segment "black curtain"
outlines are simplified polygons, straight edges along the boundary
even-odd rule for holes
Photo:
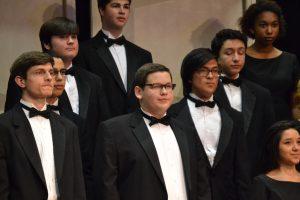
[[[87,40],[91,38],[91,1],[89,0],[76,0],[76,21],[79,27],[79,31],[78,40],[81,42]]]
[[[299,61],[300,59],[300,26],[299,28],[300,22],[300,1],[298,0],[276,0],[276,2],[281,6],[287,25],[286,23],[286,27],[287,31],[286,34],[283,38],[279,39],[275,45],[275,46],[284,51],[287,51],[296,54],[298,58]]]

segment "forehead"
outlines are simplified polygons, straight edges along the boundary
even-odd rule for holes
[[[292,129],[288,129],[282,132],[281,139],[282,140],[290,138],[300,138],[299,132],[295,129],[291,128]]]
[[[273,13],[275,12],[267,11],[265,11],[261,13],[257,16],[256,21],[257,22],[266,21],[264,22],[269,22],[278,21],[278,17],[277,14]]]
[[[41,70],[49,71],[49,70],[53,69],[53,67],[51,63],[48,63],[40,65],[35,65],[31,67],[28,71],[32,71]]]
[[[222,46],[221,50],[232,49],[236,49],[245,48],[245,46],[244,42],[238,39],[227,39],[229,40],[225,40]]]
[[[54,64],[53,68],[59,70],[63,68],[65,68],[65,66],[61,58],[55,58],[54,56]]]
[[[110,4],[114,3],[127,4],[129,4],[129,0],[112,0],[109,2]]]
[[[156,72],[148,74],[147,78],[147,82],[152,83],[167,83],[172,81],[169,72]]]
[[[211,60],[204,64],[201,68],[209,68],[207,69],[217,68],[218,66],[216,59],[211,59]]]

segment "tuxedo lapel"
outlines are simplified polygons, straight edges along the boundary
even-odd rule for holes
[[[224,86],[219,80],[219,83],[217,89],[215,93],[215,98],[219,99],[219,102],[223,104],[223,105],[227,105],[230,106],[230,103],[224,88]]]
[[[242,113],[244,120],[244,132],[247,133],[248,131],[251,120],[253,113],[253,112],[255,105],[256,98],[254,94],[251,91],[244,82],[241,84],[242,98]]]
[[[58,104],[59,108],[64,108],[68,110],[72,111],[71,103],[70,103],[69,99],[65,90],[64,90],[62,94],[59,98],[59,100]]]
[[[91,91],[90,85],[89,84],[85,79],[80,72],[80,70],[78,67],[74,66],[72,67],[75,67],[75,73],[74,75],[76,82],[78,90],[79,102],[79,113],[81,117],[85,119],[86,118],[89,104],[89,99]]]
[[[136,70],[136,66],[139,67],[137,61],[138,60],[136,56],[135,52],[133,52],[129,45],[127,41],[125,43],[126,54],[127,64],[127,91],[131,91],[131,87],[132,87]]]
[[[179,127],[176,127],[172,120],[170,124],[177,141],[180,151],[181,155],[184,172],[188,187],[191,189],[191,184],[190,179],[191,181],[190,166],[190,158],[189,147],[188,142],[185,136],[186,132],[185,134]]]
[[[105,43],[104,39],[100,36],[100,33],[98,33],[96,37],[97,43],[99,44],[95,44],[97,55],[102,59],[105,64],[105,66],[112,74],[119,86],[122,91],[126,94],[126,91],[121,77],[116,64],[112,55]]]
[[[144,150],[154,169],[162,184],[162,185],[166,186],[165,185],[162,172],[159,161],[155,146],[151,137],[149,130],[148,130],[144,121],[141,115],[137,112],[134,112],[132,116],[131,122],[131,126],[133,130],[133,133]]]
[[[57,117],[55,113],[51,113],[50,121],[52,133],[53,143],[53,152],[55,161],[56,175],[58,182],[62,176],[63,166],[64,162],[65,150],[65,129],[60,122]]]
[[[229,142],[231,138],[233,127],[233,121],[231,118],[222,107],[219,107],[221,118],[221,129],[218,146],[217,149],[216,155],[215,155],[213,167],[214,167],[217,165],[226,149]]]
[[[46,185],[44,174],[42,166],[41,161],[36,143],[30,124],[26,117],[24,112],[19,104],[17,104],[13,109],[13,123],[15,127],[15,135],[23,149],[25,154],[33,167],[44,184]]]

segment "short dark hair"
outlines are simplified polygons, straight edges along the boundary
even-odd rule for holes
[[[97,0],[98,5],[98,9],[99,8],[104,10],[107,4],[108,4],[113,0]],[[129,4],[131,4],[131,0],[127,0],[129,1]]]
[[[243,42],[245,46],[246,49],[247,47],[247,36],[240,32],[241,31],[230,29],[224,29],[218,32],[217,32],[211,43],[211,47],[212,51],[215,55],[217,57],[219,57],[219,54],[221,49],[223,45],[226,40],[232,40],[237,39]]]
[[[145,85],[148,77],[151,74],[157,72],[168,72],[170,75],[172,81],[172,76],[170,70],[166,66],[156,63],[148,63],[139,68],[135,74],[135,77],[134,86],[139,86],[140,88],[144,88]]]
[[[284,120],[286,121],[281,121],[277,122],[270,127],[267,131],[266,147],[264,152],[263,155],[263,172],[266,173],[279,167],[279,161],[278,163],[279,157],[279,144],[282,137],[282,133],[286,130],[291,129],[295,129],[300,135],[300,122],[295,120]]]
[[[38,65],[43,65],[49,63],[53,66],[54,65],[54,61],[52,57],[46,53],[44,53],[36,51],[30,51],[32,52],[27,52],[20,55],[14,62],[11,68],[10,69],[10,73],[13,79],[17,76],[20,76],[25,79],[27,78],[27,71],[32,67]]]
[[[215,59],[215,57],[209,48],[197,48],[188,53],[184,58],[181,67],[181,74],[183,89],[183,93],[184,95],[188,95],[191,91],[192,90],[192,86],[191,81],[194,73],[201,68],[208,62],[213,59]]]
[[[52,19],[47,21],[42,25],[40,29],[39,36],[43,52],[48,52],[48,51],[44,46],[44,44],[51,44],[51,40],[52,36],[58,36],[63,35],[74,34],[78,35],[79,31],[77,24],[73,21],[65,17],[56,17]]]
[[[251,29],[254,29],[254,25],[258,15],[264,12],[269,11],[277,15],[279,22],[279,37],[282,37],[285,33],[286,32],[285,27],[286,24],[280,7],[276,2],[272,1],[260,1],[254,4],[253,4],[245,11],[244,15],[240,18],[239,23],[239,24],[241,31],[249,37],[253,39],[255,39],[255,35],[251,31]]]

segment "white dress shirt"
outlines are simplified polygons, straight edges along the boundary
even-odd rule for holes
[[[66,77],[65,90],[67,94],[69,100],[72,108],[72,110],[74,113],[79,114],[79,95],[76,81],[74,76],[71,75],[67,75]],[[66,69],[70,69],[72,67],[72,63],[71,65]]]
[[[58,185],[57,185],[55,165],[53,149],[52,131],[51,129],[50,120],[45,118],[41,116],[37,116],[29,118],[29,110],[23,109],[24,112],[30,124],[35,140],[38,150],[43,170],[47,188],[48,194],[48,200],[57,200],[59,196]],[[34,105],[21,99],[20,102],[28,107],[34,107]],[[42,110],[46,110],[46,102],[45,105]]]
[[[187,200],[186,188],[182,161],[181,154],[177,141],[172,129],[169,125],[167,126],[159,123],[155,124],[150,127],[149,124],[150,121],[144,117],[144,120],[149,131],[155,147],[158,157],[167,191],[169,200]],[[151,116],[148,112],[142,111],[147,114]]]
[[[123,45],[114,44],[110,46],[109,49],[111,53],[118,68],[119,73],[123,82],[123,84],[126,90],[127,90],[127,63],[126,50],[124,45]],[[116,39],[122,36],[122,34],[118,37],[115,38],[110,32],[103,29],[102,28],[103,33],[109,38],[114,39]]]
[[[225,91],[228,99],[232,108],[233,108],[240,112],[242,111],[242,101],[241,92],[241,88],[236,86],[232,84],[223,84],[224,86]],[[225,76],[224,74],[223,76]]]
[[[196,107],[195,108],[195,103],[188,99],[187,98],[187,102],[191,115],[193,121],[199,137],[203,146],[211,166],[213,166],[214,160],[217,150],[221,129],[221,118],[219,109],[217,105],[217,104],[212,108],[206,106]],[[192,93],[190,93],[190,96],[196,99],[199,99],[203,101],[203,100],[199,98],[199,97]],[[213,95],[209,100],[209,101],[213,101]]]

